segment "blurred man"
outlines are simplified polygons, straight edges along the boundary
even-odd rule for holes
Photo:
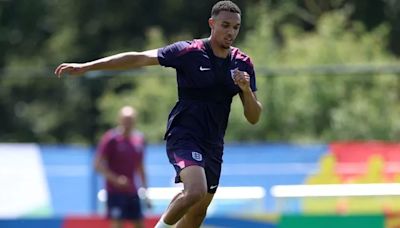
[[[237,48],[231,46],[237,37],[241,24],[241,12],[237,5],[230,1],[220,1],[213,6],[208,23],[212,33],[209,38],[187,41],[182,41],[157,49],[140,52],[126,52],[84,63],[63,63],[56,68],[55,73],[59,78],[63,73],[80,74],[94,70],[126,69],[154,65],[159,65],[175,68],[177,73],[178,95],[179,99],[169,116],[165,138],[167,142],[167,154],[170,162],[176,170],[176,182],[183,182],[183,191],[174,197],[156,226],[157,228],[172,227],[175,223],[177,228],[185,228],[200,227],[206,215],[207,208],[211,202],[219,184],[222,160],[225,130],[227,126],[232,99],[236,94],[240,95],[244,110],[244,115],[248,121],[253,124],[257,123],[261,113],[262,107],[255,94],[256,88],[255,75],[253,65],[249,57]]]
[[[143,160],[145,149],[145,140],[142,134],[135,130],[136,112],[131,106],[125,106],[120,110],[119,117],[119,124],[116,128],[108,130],[103,136],[98,146],[94,164],[96,170],[106,179],[107,203],[107,217],[111,220],[112,228],[122,228],[124,221],[133,221],[136,228],[144,228],[143,221],[143,216],[140,201],[138,194],[138,187],[135,180],[136,176],[140,177],[141,188],[147,189],[147,183]]]

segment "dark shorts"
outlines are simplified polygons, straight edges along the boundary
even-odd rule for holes
[[[180,172],[185,168],[189,166],[195,165],[203,167],[205,171],[206,176],[208,193],[215,193],[219,184],[219,181],[221,173],[222,156],[223,152],[223,146],[207,145],[198,143],[191,139],[186,137],[171,136],[167,138],[167,153],[169,161],[174,167],[176,171],[175,183],[182,182],[180,176]]]
[[[107,193],[107,218],[111,219],[120,220],[139,220],[143,218],[142,210],[141,209],[140,198],[136,195],[120,193]]]

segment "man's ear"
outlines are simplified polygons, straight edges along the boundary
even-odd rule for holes
[[[213,29],[215,24],[215,20],[211,17],[208,19],[208,23],[211,30]]]

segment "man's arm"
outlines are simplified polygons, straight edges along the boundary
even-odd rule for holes
[[[137,170],[138,174],[140,178],[141,184],[143,188],[147,189],[148,185],[147,186],[147,181],[145,169],[143,164],[139,164]]]
[[[152,204],[149,198],[148,197],[147,192],[148,186],[147,181],[147,177],[144,165],[143,160],[138,164],[137,171],[139,178],[140,176],[141,185],[138,190],[139,190],[138,195],[139,193],[139,197],[143,198],[145,201],[146,205],[148,208],[152,208]]]
[[[244,114],[248,122],[252,124],[256,124],[259,120],[262,109],[262,107],[261,103],[257,100],[256,95],[255,93],[250,90],[246,91],[243,91],[239,93],[244,109]]]
[[[248,122],[252,124],[256,124],[259,120],[261,113],[262,109],[262,105],[261,104],[257,99],[255,92],[252,91],[250,85],[250,77],[248,73],[243,71],[235,70],[234,73],[234,80],[235,84],[239,86],[242,91],[239,93],[243,106],[244,110],[244,114]]]
[[[157,56],[158,49],[151,50],[140,52],[127,52],[114,55],[106,57],[96,60],[90,62],[82,63],[64,63],[60,65],[56,68],[54,73],[60,78],[62,74],[66,73],[75,75],[82,74],[89,71],[98,70],[120,70],[140,67],[154,65],[158,65],[159,63]]]
[[[94,163],[95,170],[101,174],[104,178],[115,186],[119,188],[126,188],[130,186],[129,183],[128,178],[122,175],[118,175],[110,170],[107,165],[106,159],[104,155],[100,154],[97,154],[95,158]]]

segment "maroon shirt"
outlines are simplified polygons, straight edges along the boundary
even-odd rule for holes
[[[117,129],[111,129],[104,134],[100,142],[98,147],[97,152],[101,155],[106,159],[108,168],[113,172],[118,175],[122,175],[126,176],[131,184],[130,188],[123,189],[117,188],[108,181],[106,181],[106,188],[107,192],[118,193],[130,193],[137,194],[137,186],[135,182],[136,170],[140,164],[143,164],[143,160],[145,147],[145,140],[143,134],[137,131],[132,132],[130,137],[123,136],[121,132]]]

